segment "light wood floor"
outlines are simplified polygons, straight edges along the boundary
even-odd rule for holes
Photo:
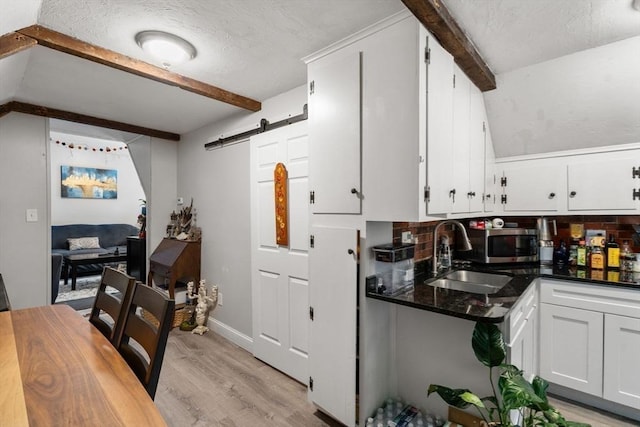
[[[615,416],[615,415],[585,408],[583,406],[567,401],[551,397],[549,397],[549,402],[562,413],[563,417],[567,420],[578,422],[588,423],[592,425],[592,427],[636,427],[640,426],[640,422],[634,422],[628,419]]]
[[[241,348],[212,332],[200,336],[174,329],[170,334],[155,402],[169,426],[181,427],[190,426],[223,426],[227,427],[288,426],[296,427],[335,426],[341,425],[318,411],[307,400],[306,387],[258,360]],[[631,427],[640,425],[556,399],[551,398],[550,402],[569,420],[589,423],[594,427]]]
[[[267,426],[316,427],[341,425],[318,411],[307,400],[307,390],[305,386],[258,360],[250,353],[212,332],[208,332],[202,336],[174,329],[170,333],[156,396],[155,403],[169,425],[177,427],[194,426],[257,427]]]

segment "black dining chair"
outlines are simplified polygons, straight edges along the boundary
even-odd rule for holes
[[[89,319],[92,324],[103,333],[108,340],[117,348],[120,342],[125,319],[133,290],[135,285],[135,278],[110,267],[104,267],[101,280],[94,302]],[[108,288],[113,288],[119,292],[108,292]]]
[[[146,389],[151,398],[155,396],[167,341],[173,320],[175,301],[159,291],[138,281],[135,286],[124,324],[122,337],[118,349],[121,354]]]

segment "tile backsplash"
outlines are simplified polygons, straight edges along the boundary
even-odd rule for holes
[[[554,242],[557,247],[562,239],[570,244],[570,224],[583,224],[585,230],[606,230],[607,238],[611,234],[615,235],[617,243],[621,244],[624,240],[628,240],[634,253],[640,252],[640,239],[633,226],[640,226],[640,215],[621,216],[611,215],[575,215],[571,216],[544,216],[549,219],[557,221],[557,234],[554,238]],[[417,241],[414,260],[418,261],[431,258],[433,251],[433,231],[439,221],[430,222],[393,222],[393,243],[400,243],[403,232],[410,231]],[[539,216],[525,216],[519,217],[498,216],[506,222],[514,222],[523,228],[536,228],[536,222]],[[448,225],[442,228],[442,232],[448,235],[454,247],[456,230],[454,226]],[[471,220],[485,219],[485,217],[460,220],[466,227]],[[487,219],[496,218],[492,216]]]

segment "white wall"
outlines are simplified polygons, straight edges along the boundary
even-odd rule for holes
[[[496,156],[503,157],[640,142],[640,36],[519,69],[496,76],[498,89],[484,93]]]
[[[261,118],[273,122],[302,113],[303,105],[307,103],[306,85],[293,90],[262,102],[262,110],[256,113],[242,114],[218,123],[212,124],[183,136],[178,148],[178,196],[183,198],[187,204],[193,196],[198,222],[203,231],[202,250],[202,277],[209,284],[218,285],[223,295],[223,306],[218,306],[212,313],[219,331],[246,348],[251,345],[252,338],[250,248],[250,217],[249,142],[244,142],[205,152],[204,144],[229,135],[258,127]]]
[[[176,203],[177,193],[177,166],[178,148],[182,142],[170,141],[151,137],[148,141],[148,160],[150,176],[148,205],[147,212],[147,260],[166,234],[166,227],[170,220],[170,214],[177,209]],[[137,151],[135,157],[137,165],[140,159]]]
[[[50,261],[49,252],[50,240],[49,225],[47,141],[48,137],[48,119],[16,113],[10,113],[0,119],[0,199],[0,272],[3,276],[12,307],[16,309],[47,304],[50,299]],[[38,222],[26,222],[26,209],[37,209]]]
[[[137,216],[140,212],[140,199],[146,199],[135,167],[128,149],[121,149],[99,152],[100,148],[115,148],[126,147],[125,143],[62,133],[51,132],[51,140],[49,144],[51,173],[51,225],[78,224],[97,224],[122,223],[137,226]],[[87,199],[61,198],[61,165],[109,169],[115,169],[118,173],[118,192],[117,199]],[[88,147],[88,151],[69,147],[70,142],[76,147],[80,145]],[[56,143],[56,141],[65,142],[65,145]],[[99,151],[92,151],[94,147]]]

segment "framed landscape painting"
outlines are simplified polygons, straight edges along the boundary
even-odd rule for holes
[[[117,199],[117,170],[70,166],[63,165],[61,168],[61,198],[68,198],[112,199]]]

